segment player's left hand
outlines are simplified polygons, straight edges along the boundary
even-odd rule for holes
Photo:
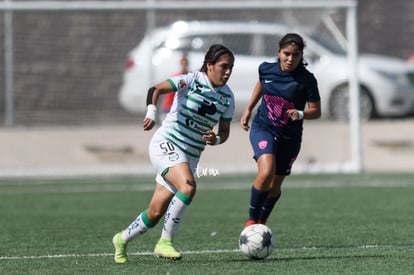
[[[296,109],[289,109],[288,111],[287,109],[287,114],[289,118],[293,121],[296,121],[301,119],[299,113],[300,112]]]
[[[208,145],[215,145],[216,143],[216,135],[214,131],[208,131],[205,135],[204,134],[202,138],[206,143]]]

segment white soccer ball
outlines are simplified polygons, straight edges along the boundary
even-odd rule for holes
[[[239,240],[239,246],[243,254],[252,259],[257,260],[263,259],[269,256],[273,252],[275,245],[275,238],[272,231],[268,226],[261,224],[253,224],[243,229],[240,235]]]

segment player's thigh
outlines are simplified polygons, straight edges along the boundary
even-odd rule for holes
[[[193,173],[193,171],[188,162],[177,163],[175,166],[169,168],[167,173],[164,176],[165,180],[171,184],[179,191],[185,194],[190,197],[192,197],[195,195],[196,187],[196,182]]]
[[[270,182],[270,181],[273,177],[275,173],[275,158],[274,154],[268,153],[259,156],[257,160],[258,172],[258,176],[265,178]]]

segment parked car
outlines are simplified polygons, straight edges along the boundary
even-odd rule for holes
[[[277,54],[278,42],[284,34],[294,31],[299,32],[303,37],[307,45],[305,49],[305,59],[309,64],[308,69],[316,75],[320,91],[323,116],[335,119],[348,119],[348,77],[350,70],[348,64],[346,52],[335,40],[329,39],[317,33],[309,33],[303,28],[293,29],[287,25],[272,23],[229,22],[223,21],[197,21],[187,22],[179,21],[169,26],[160,28],[145,36],[136,48],[129,53],[127,65],[119,95],[120,104],[130,113],[145,113],[145,101],[147,90],[152,85],[166,79],[173,72],[177,70],[180,59],[184,53],[188,57],[190,70],[196,70],[201,67],[206,50],[212,43],[222,43],[234,51],[236,59],[232,75],[228,83],[234,92],[236,101],[236,113],[240,114],[248,101],[258,77],[257,67],[262,61],[275,61]],[[405,116],[414,112],[414,68],[409,66],[405,60],[386,56],[367,54],[361,54],[358,58],[360,89],[361,118],[366,119],[377,117]]]

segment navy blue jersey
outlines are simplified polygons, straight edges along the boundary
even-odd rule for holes
[[[279,62],[264,62],[259,67],[259,76],[262,86],[262,100],[258,108],[258,111],[252,123],[257,123],[262,127],[267,128],[275,137],[283,139],[294,139],[301,140],[303,125],[303,120],[291,121],[288,117],[287,110],[291,109],[304,110],[307,102],[316,102],[320,101],[320,97],[316,79],[301,63],[293,72],[286,72],[281,70]]]

